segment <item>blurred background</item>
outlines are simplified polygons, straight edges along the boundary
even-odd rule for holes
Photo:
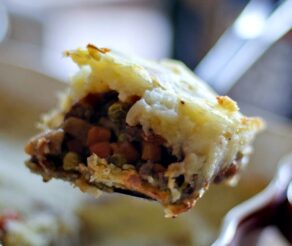
[[[83,0],[45,0],[41,1],[33,0],[0,0],[0,60],[42,72],[65,81],[69,75],[76,69],[69,60],[63,59],[62,54],[64,50],[85,46],[89,42],[97,45],[118,49],[124,52],[152,59],[171,58],[182,60],[201,77],[208,82],[221,93],[228,93],[236,99],[259,107],[277,114],[292,117],[292,35],[290,30],[291,26],[291,1],[269,0],[206,0],[202,1],[194,0]]]
[[[29,233],[43,240],[39,227],[39,217],[45,210],[62,229],[53,234],[49,230],[57,227],[49,221],[41,226],[48,243],[27,245],[90,245],[119,246],[123,245],[170,246],[209,245],[217,238],[222,219],[229,210],[264,189],[274,176],[279,160],[292,150],[292,0],[143,0],[0,0],[0,218],[0,242],[4,215],[7,208],[12,208],[22,214],[24,227],[29,229]],[[221,185],[212,186],[209,191],[198,203],[195,209],[175,220],[166,220],[157,204],[119,196],[110,199],[106,197],[98,200],[84,196],[77,190],[62,182],[51,181],[47,184],[43,184],[41,178],[30,174],[23,164],[27,157],[23,152],[23,147],[28,138],[37,132],[35,125],[41,113],[45,112],[56,104],[55,94],[65,88],[65,82],[78,69],[69,59],[65,59],[62,54],[66,50],[85,46],[89,43],[120,50],[125,53],[152,59],[172,58],[181,60],[200,77],[221,94],[227,94],[236,100],[244,114],[262,116],[267,123],[267,130],[258,137],[255,143],[255,152],[252,156],[251,162],[237,187],[228,187]],[[65,236],[65,244],[60,243],[60,236],[65,230],[60,214],[65,215],[65,222],[72,230],[74,244]],[[20,232],[16,230],[12,232],[11,239],[15,239]],[[268,237],[268,242],[261,245],[290,245],[271,243]],[[78,226],[72,229],[72,218]],[[3,245],[21,245],[16,243]]]

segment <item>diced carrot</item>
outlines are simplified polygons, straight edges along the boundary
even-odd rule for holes
[[[90,148],[91,153],[94,153],[101,158],[106,158],[110,156],[111,154],[111,147],[109,142],[97,142],[99,143],[94,143],[96,144],[90,146],[89,148]]]
[[[142,154],[142,158],[143,160],[160,161],[161,157],[161,150],[160,146],[154,143],[146,142],[143,143]]]
[[[116,153],[120,154],[119,148],[119,144],[117,143],[111,143],[111,147],[114,153]]]
[[[113,152],[121,155],[126,158],[128,162],[132,162],[136,161],[139,157],[139,153],[138,152],[132,144],[126,141],[119,143],[115,143],[111,144],[111,146],[113,150]]]
[[[111,137],[111,133],[110,130],[107,129],[102,127],[95,126],[90,129],[87,136],[87,145],[91,146],[92,145],[98,142],[107,142],[109,141]]]

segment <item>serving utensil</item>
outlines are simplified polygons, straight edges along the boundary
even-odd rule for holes
[[[213,88],[221,94],[226,94],[233,86],[261,57],[267,50],[287,33],[291,30],[292,24],[292,0],[277,1],[276,5],[275,1],[261,0],[251,0],[233,24],[225,32],[213,47],[195,69],[195,73],[205,81],[209,83]]]

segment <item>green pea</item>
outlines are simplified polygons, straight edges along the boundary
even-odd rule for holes
[[[113,163],[114,164],[119,167],[122,167],[124,163],[125,165],[127,162],[126,158],[119,154],[114,154],[109,158],[109,162]]]
[[[63,166],[64,170],[71,170],[78,166],[78,164],[79,164],[81,160],[79,155],[77,153],[73,152],[70,152],[66,153],[66,154],[63,159]]]
[[[126,135],[122,133],[118,135],[118,142],[122,142],[126,140]]]
[[[124,105],[120,103],[114,103],[109,107],[108,111],[108,115],[111,120],[116,123],[117,123],[123,120],[126,116],[126,111]]]

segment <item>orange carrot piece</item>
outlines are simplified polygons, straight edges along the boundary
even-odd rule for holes
[[[110,130],[107,129],[102,127],[94,126],[96,127],[92,127],[88,132],[87,139],[87,145],[90,146],[98,142],[107,142],[109,141],[111,137],[111,133]]]
[[[154,143],[149,142],[145,142],[143,143],[142,154],[142,158],[143,160],[160,161],[161,157],[161,150],[160,146]]]
[[[95,144],[90,146],[89,148],[92,154],[93,153],[94,153],[101,158],[106,158],[110,156],[112,151],[111,152],[111,147],[109,142],[97,142],[99,143],[95,143]]]
[[[126,141],[119,143],[115,143],[111,144],[113,151],[113,152],[121,155],[125,158],[126,158],[128,162],[134,162],[139,158],[139,154],[138,152],[132,144]]]

